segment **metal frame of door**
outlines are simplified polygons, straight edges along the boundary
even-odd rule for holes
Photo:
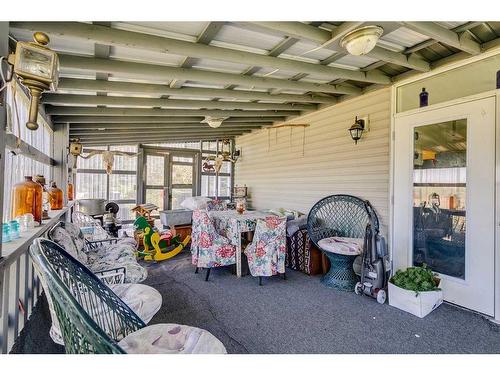
[[[500,213],[498,208],[500,200],[500,183],[499,178],[500,154],[495,150],[496,172],[494,176],[496,180],[496,187],[494,193],[496,202],[492,202],[494,205],[494,214],[496,219],[496,223],[494,233],[494,249],[492,262],[496,264],[493,281],[494,315],[498,322],[500,315],[500,280],[499,276],[500,254],[499,238],[500,232]],[[399,118],[441,109],[448,107],[469,103],[478,100],[489,98],[496,98],[496,110],[493,115],[496,121],[495,128],[497,142],[496,147],[500,144],[499,123],[498,118],[500,113],[499,92],[492,91],[478,95],[458,99],[428,107],[418,109],[394,115],[395,120]],[[397,251],[396,246],[396,238],[401,236],[395,230],[395,223],[398,219],[396,218],[397,214],[395,208],[397,202],[393,194],[392,220],[391,230],[392,238],[392,255],[396,268],[407,264],[411,258],[409,254],[411,249],[405,254]],[[393,161],[392,194],[396,193],[396,187],[398,183],[396,180],[396,172],[394,162],[394,157],[396,156],[395,147],[395,139],[393,134],[392,156]],[[393,124],[393,132],[395,129],[394,122]]]
[[[147,189],[163,189],[163,207],[160,207],[161,210],[167,209],[171,209],[172,205],[171,195],[172,189],[185,187],[188,185],[176,185],[172,184],[172,170],[174,164],[181,165],[193,164],[192,192],[193,196],[198,195],[201,188],[200,185],[199,171],[200,161],[200,151],[181,149],[156,147],[150,146],[144,146],[140,145],[138,153],[138,165],[143,167],[138,169],[137,178],[138,182],[137,197],[137,203],[145,203]],[[148,185],[146,180],[147,178],[147,155],[164,157],[164,179],[162,187],[159,185]],[[193,163],[173,161],[173,156],[186,157],[193,157]]]

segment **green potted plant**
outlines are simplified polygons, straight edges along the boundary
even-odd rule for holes
[[[422,318],[438,307],[443,301],[443,295],[440,286],[441,281],[433,271],[424,264],[422,267],[409,267],[405,270],[399,270],[390,278],[388,292],[390,305]]]

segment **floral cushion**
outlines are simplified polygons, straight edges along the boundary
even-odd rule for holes
[[[72,224],[67,222],[58,222],[48,233],[48,235],[51,240],[58,244],[62,247],[72,256],[79,261],[84,264],[88,264],[88,257],[84,250],[85,244],[85,240],[81,234],[78,228]]]
[[[143,281],[147,278],[147,270],[138,263],[135,254],[137,244],[135,240],[130,238],[121,239],[116,243],[105,243],[96,249],[86,253],[84,251],[85,240],[79,228],[74,224],[66,222],[60,222],[49,231],[49,235],[50,239],[62,246],[67,252],[95,273],[123,267],[125,268],[125,283],[139,283]]]
[[[318,244],[323,251],[330,252],[343,255],[360,255],[363,251],[364,239],[360,238],[336,237],[330,237],[319,240]]]
[[[192,263],[198,267],[207,268],[230,265],[236,263],[236,246],[230,244],[229,239],[217,233],[206,211],[202,210],[193,210],[192,237],[191,249],[192,257]]]
[[[130,354],[227,354],[226,350],[223,344],[217,338],[207,331],[199,328],[176,324],[155,324],[157,325],[148,326],[130,334],[117,344],[126,352]]]
[[[271,276],[280,273],[285,273],[286,241],[286,217],[269,216],[264,219],[258,219],[257,222],[253,241],[245,250],[248,261],[250,273],[254,276]]]

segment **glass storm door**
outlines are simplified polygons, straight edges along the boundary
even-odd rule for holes
[[[495,98],[488,98],[435,109],[421,110],[409,115],[398,115],[395,124],[394,184],[394,238],[393,255],[395,270],[413,265],[420,266],[425,264],[441,276],[444,300],[490,315],[494,315],[494,272],[495,146]]]
[[[182,208],[180,205],[185,198],[193,196],[196,194],[196,168],[197,158],[195,153],[187,153],[173,152],[169,154],[170,167],[169,170],[169,185],[168,189],[169,193],[168,205],[168,209],[178,209]]]
[[[152,203],[158,206],[162,210],[179,209],[182,202],[186,197],[190,197],[196,195],[197,187],[197,167],[199,158],[197,152],[181,151],[177,151],[165,149],[162,150],[156,149],[146,151],[144,159],[144,203]]]
[[[168,173],[168,154],[164,153],[148,152],[145,154],[144,177],[144,203],[152,203],[159,207],[160,210],[165,210],[168,206],[168,192],[169,186]]]

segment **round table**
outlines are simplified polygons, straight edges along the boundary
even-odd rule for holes
[[[330,237],[320,240],[318,243],[320,249],[328,258],[330,262],[330,269],[320,280],[325,286],[339,290],[346,291],[353,291],[356,284],[359,280],[353,269],[354,259],[362,253],[363,239],[355,238]]]

